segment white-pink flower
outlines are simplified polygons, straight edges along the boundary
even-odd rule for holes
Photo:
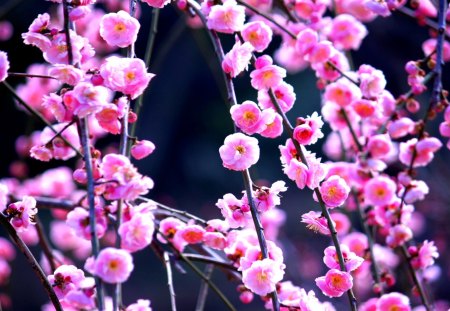
[[[256,138],[247,136],[241,133],[236,133],[230,135],[225,138],[224,144],[219,149],[220,156],[223,162],[224,167],[228,168],[228,169],[240,171],[245,170],[256,163],[259,159],[260,151],[258,144],[258,140]]]
[[[100,251],[97,257],[94,261],[89,263],[91,272],[96,275],[100,277],[104,282],[109,283],[116,284],[125,282],[129,277],[134,267],[132,256],[126,250],[109,247]]]
[[[10,67],[10,65],[8,59],[7,53],[0,51],[0,82],[4,81],[7,77],[8,75],[8,71]]]
[[[100,22],[100,27],[99,32],[101,37],[110,45],[119,47],[124,48],[132,44],[136,41],[140,25],[137,19],[133,17],[128,13],[122,10],[116,13],[110,13],[103,16]]]
[[[212,6],[207,19],[207,27],[216,31],[226,33],[232,33],[241,30],[245,21],[245,9],[243,6],[239,5],[233,0],[228,0],[223,2],[223,4],[217,4]]]
[[[282,280],[284,272],[281,268],[280,264],[277,264],[274,260],[266,258],[266,259],[254,261],[249,268],[243,270],[242,275],[242,280],[245,286],[255,293],[259,295],[264,296],[276,290],[276,284]]]
[[[100,74],[104,80],[104,85],[112,90],[121,92],[124,94],[128,95],[133,99],[141,95],[148,85],[150,81],[155,75],[151,73],[148,73],[144,63],[141,59],[135,58],[121,58],[116,56],[112,56],[107,58],[100,68]]]
[[[152,241],[155,227],[152,213],[144,213],[140,214],[136,214],[129,220],[121,224],[118,231],[121,238],[121,244],[122,248],[127,250],[131,252],[135,252],[144,248],[148,246]]]

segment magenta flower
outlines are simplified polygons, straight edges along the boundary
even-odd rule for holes
[[[101,37],[110,45],[119,47],[124,48],[132,44],[136,41],[138,33],[140,26],[138,20],[133,17],[128,13],[122,10],[116,13],[110,13],[103,16],[100,22],[100,27],[99,32]]]
[[[58,64],[54,64],[48,71],[48,74],[53,77],[54,77],[61,82],[64,83],[74,86],[79,82],[81,81],[84,76],[84,72],[82,70],[75,67],[71,65]]]
[[[124,310],[127,311],[152,311],[152,309],[150,306],[150,300],[138,299],[136,303],[131,304]]]
[[[8,62],[8,57],[6,52],[0,51],[0,82],[4,81],[6,79],[8,75],[8,71],[10,67],[9,60]]]
[[[344,179],[337,175],[333,175],[323,182],[320,186],[319,190],[322,196],[323,201],[328,207],[332,208],[337,207],[343,204],[347,198],[350,191],[350,187],[347,184]]]
[[[131,147],[131,151],[130,152],[133,157],[138,160],[142,159],[153,153],[155,149],[155,145],[150,141],[146,140],[142,140],[140,141],[136,141],[136,143]]]
[[[70,291],[77,289],[83,280],[85,279],[84,272],[72,265],[61,265],[55,270],[53,274],[47,277],[49,282],[53,287],[58,298],[61,299],[65,297]]]
[[[266,120],[268,114],[261,111],[258,106],[253,102],[248,100],[239,105],[233,105],[230,110],[231,116],[237,127],[241,129],[245,134],[250,135],[260,132],[266,128]]]
[[[227,0],[221,5],[218,4],[211,7],[211,9],[207,18],[207,27],[218,32],[227,33],[233,33],[241,30],[244,24],[245,20],[245,9],[243,6],[239,5],[233,0]]]
[[[250,62],[252,56],[253,48],[251,44],[247,42],[243,43],[243,44],[239,41],[237,41],[230,51],[225,55],[222,64],[223,71],[233,78],[237,76],[242,72],[247,69],[248,65]]]
[[[318,139],[322,138],[324,135],[321,130],[321,128],[324,124],[321,118],[316,111],[312,115],[305,118],[297,118],[297,125],[294,129],[293,138],[298,141],[299,144],[304,145],[308,145],[316,143]]]
[[[66,221],[67,225],[71,227],[79,237],[82,237],[88,240],[92,239],[91,238],[91,233],[90,224],[89,211],[81,207],[77,207],[70,211],[67,215],[67,219]],[[103,210],[100,208],[96,208],[96,232],[98,237],[102,237],[106,231],[107,225],[107,220],[103,213]]]
[[[223,166],[229,169],[239,171],[245,170],[257,162],[259,158],[260,150],[258,144],[258,140],[255,138],[247,136],[241,133],[237,133],[229,135],[225,139],[224,144],[219,149],[220,156],[223,162]]]
[[[353,16],[348,14],[340,14],[333,19],[331,27],[329,31],[329,38],[333,43],[336,48],[342,50],[347,50],[351,49],[355,50],[359,49],[363,39],[367,34],[368,32],[365,26]]]
[[[366,203],[374,205],[381,205],[379,206],[390,204],[396,197],[396,191],[397,185],[393,180],[386,176],[378,176],[369,180],[364,186],[364,198]]]
[[[392,292],[392,293],[385,294],[381,296],[378,300],[376,304],[376,310],[383,311],[395,310],[398,311],[409,311],[411,310],[409,298],[406,296],[402,294],[396,292]]]
[[[350,272],[356,270],[365,260],[361,257],[357,256],[354,252],[350,251],[347,245],[343,244],[341,246],[340,244],[342,255],[344,259],[346,270]],[[340,268],[337,254],[335,246],[328,246],[324,251],[324,255],[323,260],[327,267],[331,269],[338,269]]]
[[[348,272],[344,272],[336,269],[332,269],[327,272],[325,276],[320,277],[315,280],[317,286],[322,290],[323,294],[329,297],[339,297],[353,286],[353,278]]]
[[[36,200],[32,197],[28,196],[24,196],[22,201],[18,201],[10,204],[8,206],[4,211],[5,215],[9,218],[11,223],[17,231],[25,231],[29,226],[34,224],[34,218],[37,213]]]
[[[258,90],[267,89],[272,88],[278,86],[286,75],[286,70],[276,65],[273,65],[270,56],[265,55],[258,58],[255,64],[256,68],[250,74],[252,87]],[[265,60],[261,61],[262,57]]]
[[[424,269],[428,267],[433,265],[435,261],[435,259],[439,257],[439,253],[437,247],[435,246],[433,241],[429,242],[428,240],[425,240],[418,250],[414,255],[411,260],[411,263],[415,269]]]
[[[104,85],[109,88],[127,95],[134,99],[141,95],[150,81],[155,75],[147,72],[145,64],[141,59],[135,58],[120,58],[116,56],[112,56],[107,58],[100,68],[100,73],[104,81]]]
[[[135,252],[144,248],[148,246],[152,241],[155,228],[154,221],[152,213],[144,213],[140,214],[136,214],[129,220],[121,224],[118,231],[121,238],[121,247],[126,250],[130,252]]]
[[[125,282],[129,277],[134,267],[132,256],[126,250],[109,247],[100,251],[99,255],[93,262],[89,263],[93,273],[99,277],[105,282],[114,284],[121,283]]]
[[[146,3],[150,6],[156,8],[161,8],[170,3],[170,0],[141,0],[141,1]]]
[[[243,270],[242,275],[242,280],[245,286],[255,293],[261,296],[264,296],[276,290],[276,284],[282,280],[284,273],[279,264],[277,264],[274,260],[266,258],[266,259],[254,261],[249,268]]]
[[[293,106],[296,99],[296,95],[292,86],[286,82],[282,81],[279,85],[275,86],[272,90],[275,96],[282,111],[285,112],[289,111]],[[267,90],[262,89],[258,91],[258,105],[262,108],[260,109],[265,109],[270,108],[275,109],[275,108],[269,95]]]
[[[250,22],[244,25],[241,31],[242,36],[244,40],[248,42],[254,47],[255,51],[260,52],[264,51],[270,43],[272,39],[272,29],[263,22],[261,21],[257,21],[253,22]]]
[[[316,233],[320,233],[326,235],[330,235],[330,232],[326,218],[319,213],[321,212],[311,211],[307,213],[306,213],[301,216],[302,220],[300,221],[307,224],[306,227]]]

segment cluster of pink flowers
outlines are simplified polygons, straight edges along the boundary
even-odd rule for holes
[[[331,303],[321,303],[314,294],[285,280],[285,256],[278,242],[278,232],[287,217],[281,206],[281,194],[287,191],[286,183],[280,180],[264,187],[252,182],[249,170],[258,164],[261,151],[255,133],[265,138],[278,138],[284,133],[291,135],[279,147],[282,172],[300,189],[309,188],[322,211],[302,211],[301,221],[309,230],[333,237],[333,246],[325,247],[323,261],[328,270],[322,276],[313,265],[310,272],[318,289],[327,297],[340,297],[355,286],[364,294],[370,290],[380,295],[361,304],[360,310],[412,310],[409,298],[392,290],[399,259],[394,250],[401,247],[412,273],[423,274],[414,281],[426,279],[439,256],[438,241],[413,242],[422,222],[415,205],[429,195],[430,189],[425,181],[417,179],[415,169],[429,165],[442,145],[441,140],[426,131],[426,121],[444,110],[444,120],[439,127],[442,137],[450,138],[450,110],[445,89],[439,88],[439,102],[433,102],[422,121],[414,121],[422,109],[420,96],[427,90],[427,75],[439,76],[434,70],[439,39],[431,38],[423,43],[424,59],[407,62],[405,66],[410,91],[396,98],[386,89],[388,84],[384,72],[367,64],[352,69],[346,53],[359,48],[369,32],[364,24],[379,16],[386,17],[405,6],[407,1],[301,0],[281,4],[291,14],[289,22],[279,13],[271,14],[272,1],[248,1],[245,6],[234,0],[193,2],[185,0],[177,1],[178,10],[198,13],[214,40],[221,40],[215,32],[229,36],[234,44],[220,62],[228,84],[246,73],[257,99],[233,102],[229,112],[237,132],[227,136],[218,150],[224,168],[244,173],[247,188],[240,197],[228,192],[215,203],[223,219],[202,220],[185,212],[174,210],[142,197],[154,186],[152,179],[139,173],[129,157],[140,160],[153,153],[155,146],[150,140],[131,137],[127,126],[138,119],[131,103],[142,95],[155,75],[147,71],[147,65],[134,55],[134,46],[140,31],[139,12],[115,0],[104,0],[101,7],[95,7],[95,0],[69,1],[69,18],[40,13],[22,36],[24,43],[38,48],[47,64],[29,66],[28,75],[48,76],[53,79],[29,79],[17,88],[17,95],[52,125],[17,140],[16,148],[19,155],[47,162],[53,159],[66,161],[82,153],[84,162],[74,171],[61,167],[24,181],[18,181],[27,175],[24,162],[19,160],[10,169],[15,178],[0,180],[0,211],[27,244],[44,243],[34,227],[39,200],[56,199],[73,203],[70,210],[53,209],[50,238],[56,250],[41,261],[48,280],[63,307],[68,310],[89,310],[99,308],[99,289],[95,285],[95,278],[109,284],[120,285],[128,280],[134,268],[133,255],[154,243],[158,253],[171,252],[176,261],[186,249],[212,255],[211,260],[221,259],[241,277],[238,292],[243,303],[250,303],[255,295],[262,296],[268,310],[276,305],[275,298],[283,305],[280,309],[335,310]],[[321,110],[304,117],[296,116],[294,127],[290,126],[286,113],[292,109],[297,97],[293,86],[285,81],[288,72],[295,72],[309,67],[317,78],[317,87],[323,91]],[[6,284],[11,272],[10,262],[14,257],[12,246],[0,238],[0,285]],[[410,3],[418,22],[426,24],[439,13],[429,0]],[[121,154],[96,149],[96,141],[107,133],[121,136]],[[326,162],[307,149],[325,137],[325,121],[331,129],[324,144],[324,152],[332,161]],[[12,75],[7,53],[0,51],[0,83]],[[140,299],[123,310],[151,310],[149,300]],[[359,213],[365,233],[357,231],[351,224],[352,213]],[[163,8],[169,0],[141,0],[153,8]],[[450,61],[450,43],[443,42],[442,61]],[[84,271],[73,265],[68,253],[84,261]],[[282,39],[273,57],[266,52],[276,44],[275,36]],[[119,48],[127,48],[127,57],[110,54]],[[93,255],[92,250],[100,237],[102,248]],[[266,13],[245,9],[248,4]],[[87,192],[76,188],[94,184]],[[332,17],[324,16],[329,9],[337,13]],[[80,145],[84,133],[88,146]],[[236,97],[229,88],[230,102]],[[62,8],[64,1],[52,0]],[[370,283],[371,273],[379,273]],[[60,27],[73,23],[69,30]],[[94,277],[85,277],[85,270]]]

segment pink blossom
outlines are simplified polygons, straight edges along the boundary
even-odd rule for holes
[[[298,143],[302,145],[306,145],[315,144],[317,140],[323,137],[324,135],[321,130],[321,128],[324,124],[321,118],[316,111],[312,115],[305,118],[297,118],[297,125],[294,129],[293,138],[298,141]]]
[[[224,57],[222,63],[222,67],[224,72],[230,75],[230,77],[234,78],[242,72],[247,69],[251,59],[253,50],[253,46],[247,42],[242,43],[239,41],[237,41],[232,48]]]
[[[399,196],[403,195],[403,191],[407,191],[404,198],[404,202],[408,204],[411,204],[424,199],[425,197],[429,192],[429,188],[425,182],[420,180],[413,180],[407,185],[407,189],[402,189],[404,190],[399,193]]]
[[[206,234],[205,229],[198,225],[188,224],[177,232],[178,235],[188,244],[195,244],[200,243],[204,240],[203,239],[205,232]]]
[[[341,244],[340,246],[346,269],[346,270],[350,272],[355,270],[360,267],[364,260],[362,257],[357,256],[354,252],[350,251],[347,245]],[[335,246],[328,246],[324,251],[324,255],[323,260],[326,266],[331,269],[339,269],[340,266]]]
[[[157,235],[158,240],[163,243],[171,242],[180,250],[186,245],[185,241],[180,239],[180,235],[175,234],[180,230],[187,224],[178,219],[173,217],[168,217],[160,221],[159,231],[162,233]]]
[[[5,184],[1,183],[0,184],[0,212],[3,212],[6,208],[6,207],[8,200],[8,195],[9,191],[7,186]],[[1,247],[0,249],[1,251]]]
[[[347,184],[344,179],[343,179],[337,175],[333,175],[326,180],[320,185],[319,190],[321,194],[323,200],[326,205],[331,208],[337,207],[343,204],[347,198],[350,191],[350,188]]]
[[[144,158],[151,154],[152,154],[155,149],[155,145],[150,141],[146,140],[142,140],[140,141],[136,141],[136,142],[131,148],[131,154],[135,159],[139,160]]]
[[[253,199],[257,207],[258,211],[265,212],[275,207],[276,206],[280,205],[280,192],[286,192],[287,188],[284,181],[277,181],[272,184],[270,188],[266,187],[259,187],[253,191]],[[248,201],[247,196],[243,196],[243,202],[245,203]]]
[[[257,139],[252,137],[247,136],[241,133],[237,133],[229,135],[225,138],[224,144],[219,148],[219,152],[224,166],[225,167],[232,170],[242,171],[247,169],[258,161],[260,152]]]
[[[4,259],[8,261],[12,261],[15,257],[16,256],[16,252],[14,247],[10,241],[5,238],[1,237],[0,238],[0,258]],[[0,211],[4,212],[3,211],[2,208],[0,206]],[[0,185],[1,187],[1,183]]]
[[[10,67],[9,60],[8,62],[8,57],[6,52],[0,51],[0,82],[4,81],[6,79],[8,75],[8,71]]]
[[[68,213],[66,222],[75,232],[77,236],[82,237],[88,240],[92,239],[91,238],[91,231],[90,224],[89,211],[81,207],[77,207]],[[107,220],[101,208],[96,208],[96,226],[95,224],[96,229],[97,237],[101,237],[105,234],[107,227]]]
[[[100,68],[100,73],[104,81],[104,85],[109,88],[127,95],[134,99],[141,95],[150,81],[155,75],[147,72],[144,62],[140,59],[136,58],[120,58],[116,56],[112,56],[107,58]]]
[[[120,134],[122,126],[120,120],[123,116],[123,115],[116,104],[104,104],[99,111],[95,113],[95,117],[98,122],[99,126],[104,130],[110,133],[115,135]]]
[[[61,265],[55,270],[53,274],[47,277],[49,282],[52,286],[55,292],[59,299],[63,298],[71,291],[78,288],[80,284],[85,277],[83,271],[79,269],[72,265]]]
[[[95,113],[99,111],[108,103],[109,95],[108,91],[105,87],[101,86],[95,86],[88,82],[81,82],[76,85],[72,93],[74,101],[73,104],[73,113],[81,118],[85,117],[90,114]]]
[[[390,228],[388,236],[386,238],[386,243],[389,247],[394,248],[403,245],[405,242],[410,240],[413,236],[412,230],[407,226],[403,224],[399,224]]]
[[[359,99],[359,100],[352,101],[351,106],[356,113],[362,118],[365,118],[374,117],[378,115],[380,111],[378,104],[376,101],[364,99]]]
[[[402,294],[395,292],[390,292],[392,293],[385,294],[381,296],[378,300],[376,304],[377,309],[375,310],[384,311],[394,310],[401,311],[409,311],[411,310],[409,298],[406,296]]]
[[[281,83],[274,87],[272,89],[274,95],[277,100],[278,104],[283,112],[288,112],[293,106],[296,99],[296,95],[292,86],[286,82],[282,81]],[[267,90],[263,89],[258,91],[258,103],[261,109],[266,109],[270,108],[275,109],[275,108],[269,95]]]
[[[222,215],[227,223],[231,228],[245,227],[251,222],[251,216],[250,209],[249,205],[241,200],[237,199],[233,194],[227,194],[223,195],[223,199],[219,199],[215,205],[221,210]]]
[[[373,158],[382,159],[389,155],[393,150],[394,147],[390,138],[388,134],[379,134],[370,137],[367,146],[367,148]]]
[[[286,70],[278,66],[272,64],[272,60],[269,56],[265,55],[260,57],[256,60],[256,68],[250,74],[251,80],[251,84],[255,89],[259,90],[272,88],[278,86],[286,75]],[[264,59],[264,61],[260,60]]]
[[[267,112],[262,112],[259,108],[254,102],[248,100],[239,105],[233,105],[230,110],[231,116],[237,127],[239,127],[245,134],[251,135],[263,131],[266,127],[266,120],[269,116]]]
[[[349,219],[345,214],[339,212],[335,212],[330,214],[332,220],[334,221],[337,234],[341,236],[347,234],[350,229],[352,225]]]
[[[433,241],[429,242],[428,240],[425,240],[421,246],[419,247],[418,251],[414,252],[411,261],[412,266],[416,269],[425,269],[433,265],[435,261],[435,259],[439,257],[439,253],[437,247],[435,246]]]
[[[353,284],[353,278],[348,272],[344,272],[336,269],[332,269],[327,272],[325,276],[320,277],[315,280],[317,286],[322,290],[323,294],[329,297],[340,297],[343,293],[352,288]]]
[[[329,84],[325,87],[324,98],[325,101],[330,101],[342,107],[349,105],[355,100],[360,99],[362,94],[360,90],[357,86],[350,82],[346,79],[340,79],[335,82]]]
[[[254,262],[262,259],[261,248],[257,245],[253,245],[246,248],[245,255],[240,258],[240,265],[239,270],[245,270],[251,267]],[[267,243],[268,258],[273,260],[273,264],[279,266],[280,270],[284,270],[285,266],[283,262],[284,260],[283,255],[283,251],[272,241],[268,240]]]
[[[305,223],[308,225],[306,227],[316,233],[318,232],[325,235],[330,235],[330,232],[326,218],[319,212],[313,211],[309,211],[311,212],[306,213],[301,216],[302,218],[301,222]]]
[[[100,27],[99,32],[101,37],[110,45],[119,47],[124,48],[132,44],[136,41],[138,32],[140,28],[138,20],[131,16],[126,12],[122,10],[116,13],[110,13],[103,16],[100,22]]]
[[[63,33],[59,33],[52,37],[49,47],[44,49],[43,52],[44,59],[48,62],[52,64],[68,64],[68,49],[66,39],[66,35]],[[86,42],[84,38],[76,34],[74,31],[70,30],[70,37],[71,41],[73,62],[78,64],[82,59],[82,49],[86,46]]]
[[[358,71],[360,83],[360,88],[363,95],[368,99],[375,98],[381,95],[386,85],[386,80],[382,71],[376,69],[368,65],[361,65]]]
[[[165,6],[166,5],[172,1],[170,0],[141,0],[141,1],[146,3],[150,6],[156,8],[161,8]]]
[[[320,19],[320,18],[325,12],[328,4],[327,0],[321,0],[317,1],[309,0],[296,0],[294,8],[296,13],[303,19],[314,21]]]
[[[413,167],[425,166],[432,161],[434,157],[434,153],[442,147],[442,143],[438,139],[434,137],[427,137],[419,141],[415,138],[409,140],[405,142],[400,143],[399,154],[399,158],[400,162],[408,166],[410,166],[414,150],[416,148],[416,155],[413,163]]]
[[[325,62],[321,62],[313,63],[312,66],[316,73],[316,76],[322,79],[329,81],[334,81],[341,77],[339,71],[343,72],[347,72],[349,69],[349,64],[347,59],[343,53],[333,48],[330,54],[330,58]],[[339,70],[334,69],[334,67],[338,68]],[[334,66],[329,65],[333,64]]]
[[[35,221],[34,218],[37,213],[36,202],[34,198],[30,196],[24,196],[21,201],[14,202],[8,205],[4,212],[6,216],[10,218],[11,223],[17,231],[25,231],[30,225],[34,225]]]
[[[150,300],[138,299],[136,303],[131,304],[124,310],[127,311],[152,311],[152,309],[150,306]]]
[[[393,138],[400,138],[405,136],[413,131],[415,122],[411,120],[412,119],[406,117],[402,117],[402,118],[395,120],[388,124],[387,128],[390,136]]]
[[[280,269],[280,265],[275,264],[274,260],[266,258],[262,260],[258,260],[252,263],[248,269],[243,270],[242,275],[242,280],[245,286],[250,289],[254,293],[259,295],[264,296],[276,290],[276,284],[283,279],[284,271]]]
[[[207,246],[215,249],[222,250],[225,248],[226,244],[226,239],[224,235],[222,233],[218,232],[205,232],[203,236],[203,243]]]
[[[355,50],[359,49],[360,46],[363,39],[367,34],[368,32],[365,26],[354,17],[348,14],[340,14],[333,19],[329,33],[329,38],[337,49],[348,50],[352,49]]]
[[[14,28],[10,21],[3,20],[5,21],[0,21],[0,41],[7,41],[12,37],[14,30]]]
[[[284,172],[291,180],[295,181],[296,184],[299,189],[304,189],[306,185],[308,176],[308,167],[303,163],[294,158],[289,162],[289,164],[284,167]]]
[[[283,121],[281,116],[272,109],[268,108],[270,109],[265,109],[262,113],[266,115],[265,122],[265,129],[259,133],[262,136],[268,138],[274,138],[278,137],[282,134],[283,130]]]
[[[369,1],[364,2],[365,6],[374,13],[381,16],[386,17],[390,15],[392,15],[391,14],[390,10],[386,1],[371,0],[367,0]]]
[[[425,55],[431,55],[436,48],[437,42],[436,38],[431,38],[422,43],[422,49]],[[448,41],[444,41],[443,46],[443,61],[447,63],[450,59],[450,45]],[[436,58],[436,54],[435,53],[431,56],[433,60],[434,59]]]
[[[207,27],[218,32],[227,33],[231,33],[236,32],[241,30],[244,24],[245,20],[245,9],[243,6],[239,5],[233,0],[228,0],[221,4],[217,4],[212,6],[207,19]]]
[[[382,176],[380,175],[369,180],[364,186],[364,195],[365,203],[371,205],[369,204],[376,205],[387,205],[393,202],[396,197],[396,191],[397,187],[395,182],[387,176]]]
[[[72,120],[73,116],[73,111],[68,110],[66,106],[63,104],[63,100],[61,96],[56,94],[57,93],[51,93],[47,95],[44,95],[42,103],[42,107],[47,110],[50,111],[58,122],[69,122]]]
[[[144,248],[148,246],[152,241],[155,228],[153,214],[149,213],[141,213],[133,216],[129,221],[123,222],[119,228],[118,232],[121,237],[121,247],[126,250],[130,252],[135,252]]]
[[[134,200],[140,195],[146,194],[154,185],[153,181],[148,176],[142,176],[132,164],[128,158],[124,156],[116,154],[107,154],[103,159],[100,165],[100,170],[103,174],[103,178],[110,182],[106,186],[104,196],[112,200],[121,198],[127,200]]]
[[[272,32],[271,28],[261,21],[256,21],[254,22],[250,22],[244,25],[241,31],[241,34],[244,40],[250,43],[254,47],[255,51],[259,52],[263,52],[267,48],[270,43],[272,39]]]
[[[48,74],[63,83],[68,84],[74,86],[84,77],[84,73],[82,70],[75,67],[71,65],[58,64],[54,64],[48,71]]]
[[[310,28],[305,28],[305,29],[301,31],[298,33],[295,45],[296,50],[304,57],[308,57],[308,56],[312,51],[314,47],[318,42],[318,33]]]
[[[339,0],[341,1],[336,1],[337,11],[338,12],[351,14],[359,20],[365,22],[369,22],[376,18],[376,15],[370,10],[365,5],[367,1],[361,2],[363,1],[357,0]]]
[[[122,283],[126,281],[129,277],[134,267],[133,262],[132,256],[126,250],[109,247],[100,251],[92,266],[94,274],[100,277],[104,282],[113,284]]]

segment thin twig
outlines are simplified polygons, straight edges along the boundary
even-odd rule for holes
[[[245,2],[241,0],[237,0],[237,3],[247,8],[257,14],[263,17],[274,24],[275,25],[284,32],[289,35],[292,39],[296,39],[297,37],[296,35],[284,26],[279,23],[270,16]]]
[[[73,53],[71,41],[70,32],[70,27],[69,10],[69,6],[67,2],[67,0],[63,0],[63,5],[64,25],[64,31],[66,38],[67,53],[68,59],[68,63],[69,65],[73,65]]]
[[[208,293],[208,284],[204,281],[201,282],[200,288],[196,306],[195,311],[203,311],[204,309]],[[209,264],[205,266],[205,268],[204,273],[207,278],[210,279],[214,270],[214,266],[213,264]]]
[[[93,170],[91,152],[89,140],[89,131],[87,121],[84,117],[83,119],[79,119],[77,123],[78,125],[82,147],[84,154],[85,166],[87,177],[87,194],[89,210],[89,220],[91,239],[92,250],[94,258],[97,258],[99,251],[99,242],[97,234],[96,223],[95,198]],[[94,276],[97,289],[98,307],[101,310],[103,310],[104,306],[102,282],[98,276]]]
[[[414,283],[418,291],[426,310],[429,311],[433,310],[433,309],[429,302],[427,294],[426,294],[421,281],[419,279],[416,271],[412,265],[408,251],[405,245],[402,245],[400,248],[402,254],[405,259],[406,262],[410,273]]]
[[[144,60],[146,68],[148,68],[150,64],[151,58],[153,53],[155,40],[158,29],[159,14],[160,10],[159,8],[152,8],[152,17],[150,29],[147,44]],[[146,90],[138,97],[134,107],[134,112],[138,118],[131,126],[130,132],[129,136],[134,137],[135,135],[136,129],[143,102],[145,96]]]
[[[49,264],[51,271],[53,272],[57,269],[55,259],[52,250],[43,228],[42,223],[39,218],[38,215],[35,215],[35,224],[39,240],[39,243],[46,258]]]
[[[327,221],[328,227],[330,231],[332,240],[335,247],[339,263],[340,268],[342,271],[346,271],[345,264],[336,229],[334,225],[329,212],[323,200],[320,192],[318,186],[313,190],[318,200],[322,213],[325,217]],[[272,89],[269,89],[269,95],[274,106],[277,112],[282,116],[283,122],[285,129],[289,134],[292,141],[296,149],[297,154],[305,165],[309,167],[307,160],[305,156],[301,145],[293,138],[293,128],[285,114],[282,110],[274,94]],[[352,289],[348,289],[347,293],[350,305],[352,310],[355,311],[357,310],[357,302]]]
[[[164,251],[163,255],[167,276],[167,283],[169,290],[170,295],[171,309],[172,311],[176,311],[177,310],[176,305],[176,297],[173,285],[172,269],[171,268],[169,253]]]
[[[396,12],[398,12],[415,19],[417,18],[415,11],[405,6],[403,6],[396,9]],[[432,20],[428,18],[425,18],[420,21],[426,22],[425,23],[425,25],[439,32],[440,26],[439,22],[437,23]],[[448,34],[444,33],[446,39],[449,40],[450,40],[450,36]]]
[[[24,73],[8,72],[8,77],[18,77],[35,78],[52,79],[57,79],[56,77],[48,76],[49,75],[44,75],[32,74]]]
[[[47,294],[53,305],[57,311],[62,311],[63,309],[56,295],[52,286],[49,282],[46,276],[41,267],[27,246],[23,241],[18,235],[16,231],[5,216],[0,212],[0,222],[6,230],[10,236],[12,240],[16,245],[20,251],[24,254],[28,262],[35,273],[39,279],[47,293]]]
[[[10,84],[3,80],[3,84],[8,90],[15,99],[30,113],[36,117],[50,128],[50,130],[63,140],[65,144],[75,151],[79,157],[80,155],[81,159],[83,156],[79,150],[63,136],[59,133],[58,132],[49,121],[47,121],[43,115],[32,107],[21,98],[11,86]]]
[[[185,253],[184,256],[189,259],[193,261],[197,261],[207,263],[216,266],[234,271],[237,271],[237,269],[232,263],[217,259],[209,256],[205,256],[197,254],[191,253]]]

